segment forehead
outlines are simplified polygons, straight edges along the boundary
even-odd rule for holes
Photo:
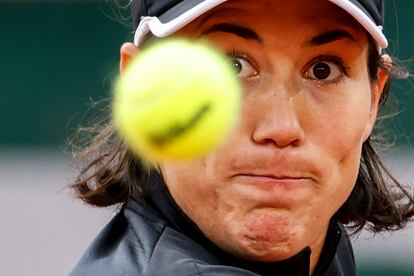
[[[264,34],[274,35],[286,30],[297,31],[308,29],[317,29],[323,31],[329,31],[330,29],[341,28],[355,34],[355,36],[361,35],[365,38],[366,30],[346,12],[327,0],[292,0],[288,1],[284,0],[229,0],[201,17],[192,25],[197,28],[219,21],[233,23],[254,27],[257,32]]]

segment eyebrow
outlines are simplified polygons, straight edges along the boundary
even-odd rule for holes
[[[331,31],[320,34],[314,37],[305,43],[305,46],[319,46],[327,44],[332,43],[339,40],[346,39],[351,41],[359,45],[359,44],[355,38],[348,32],[343,30],[333,30],[335,31]]]
[[[212,26],[201,33],[200,36],[210,34],[208,33],[217,32],[221,32],[230,33],[245,39],[248,40],[252,40],[256,41],[260,43],[263,43],[263,39],[254,31],[248,28],[233,24],[225,23],[220,23],[222,24],[217,24]]]

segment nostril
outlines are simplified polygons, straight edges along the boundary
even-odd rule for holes
[[[254,140],[255,143],[260,145],[277,147],[278,148],[284,148],[290,146],[297,147],[301,145],[302,143],[300,139],[290,140],[276,140],[268,138],[260,140]]]
[[[305,134],[303,129],[297,121],[295,122],[291,121],[287,122],[274,121],[271,125],[269,122],[260,125],[255,128],[252,134],[252,139],[254,143],[262,145],[271,145],[282,148],[288,146],[299,146],[304,143],[305,138]]]

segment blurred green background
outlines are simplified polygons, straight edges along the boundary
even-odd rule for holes
[[[91,115],[86,110],[94,111],[90,108],[93,102],[107,98],[110,93],[111,82],[117,72],[119,48],[123,41],[130,40],[132,30],[113,19],[110,3],[103,1],[20,1],[0,4],[0,53],[1,57],[0,74],[1,78],[0,109],[0,124],[3,130],[0,134],[0,147],[62,147],[68,137],[79,124],[87,125]],[[414,1],[408,0],[388,1],[388,9],[385,31],[390,39],[391,46],[388,52],[402,60],[413,58],[414,32],[413,25]],[[396,81],[392,91],[399,101],[401,114],[389,121],[399,132],[398,143],[404,145],[412,142],[414,138],[414,97],[412,80]],[[123,15],[129,14],[124,10]]]
[[[95,102],[107,99],[110,95],[112,82],[118,71],[119,49],[122,43],[132,39],[132,29],[121,24],[114,14],[110,4],[105,1],[0,1],[0,149],[4,151],[45,148],[61,151],[65,148],[67,140],[80,125],[87,126],[100,114],[100,109],[103,105],[94,106]],[[414,17],[414,0],[386,0],[388,7],[385,30],[391,45],[387,52],[403,61],[414,58]],[[414,134],[414,89],[413,78],[394,82],[392,91],[399,103],[400,114],[386,122],[387,126],[397,135],[396,146],[413,150]],[[394,265],[359,260],[359,275],[414,275],[412,263]],[[407,68],[414,72],[413,61]],[[125,10],[120,15],[128,17],[129,13]]]
[[[114,19],[109,3],[94,1],[32,1],[20,3],[0,3],[0,53],[1,57],[0,70],[1,81],[0,106],[0,126],[4,130],[0,132],[0,147],[62,147],[67,138],[80,123],[87,124],[87,120],[91,115],[86,113],[94,102],[107,98],[110,93],[111,82],[117,72],[117,64],[119,60],[119,49],[122,42],[130,39],[130,30]]]

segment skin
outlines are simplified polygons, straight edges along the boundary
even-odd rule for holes
[[[191,23],[175,35],[196,39],[202,37],[217,46],[223,53],[242,52],[244,57],[233,57],[233,61],[241,66],[240,78],[244,86],[242,114],[238,125],[227,143],[206,157],[184,162],[163,162],[158,164],[173,197],[186,214],[194,221],[207,237],[224,250],[241,257],[259,261],[277,261],[290,258],[308,246],[312,249],[311,260],[311,273],[314,268],[321,252],[330,219],[346,200],[354,187],[360,162],[362,144],[369,137],[376,119],[379,98],[387,78],[385,72],[379,71],[377,83],[369,79],[367,64],[368,44],[365,31],[349,15],[327,1],[312,1],[304,0],[290,1],[288,6],[276,0],[240,1],[227,2]],[[260,41],[246,39],[232,33],[217,31],[204,35],[200,35],[214,25],[226,22],[249,28],[261,37]],[[338,30],[344,31],[351,35],[322,45],[310,45],[309,41],[320,34]],[[122,72],[131,58],[139,53],[139,49],[129,42],[122,46],[120,67]],[[319,69],[323,62],[332,71],[327,78],[319,79],[314,74],[315,65]]]

